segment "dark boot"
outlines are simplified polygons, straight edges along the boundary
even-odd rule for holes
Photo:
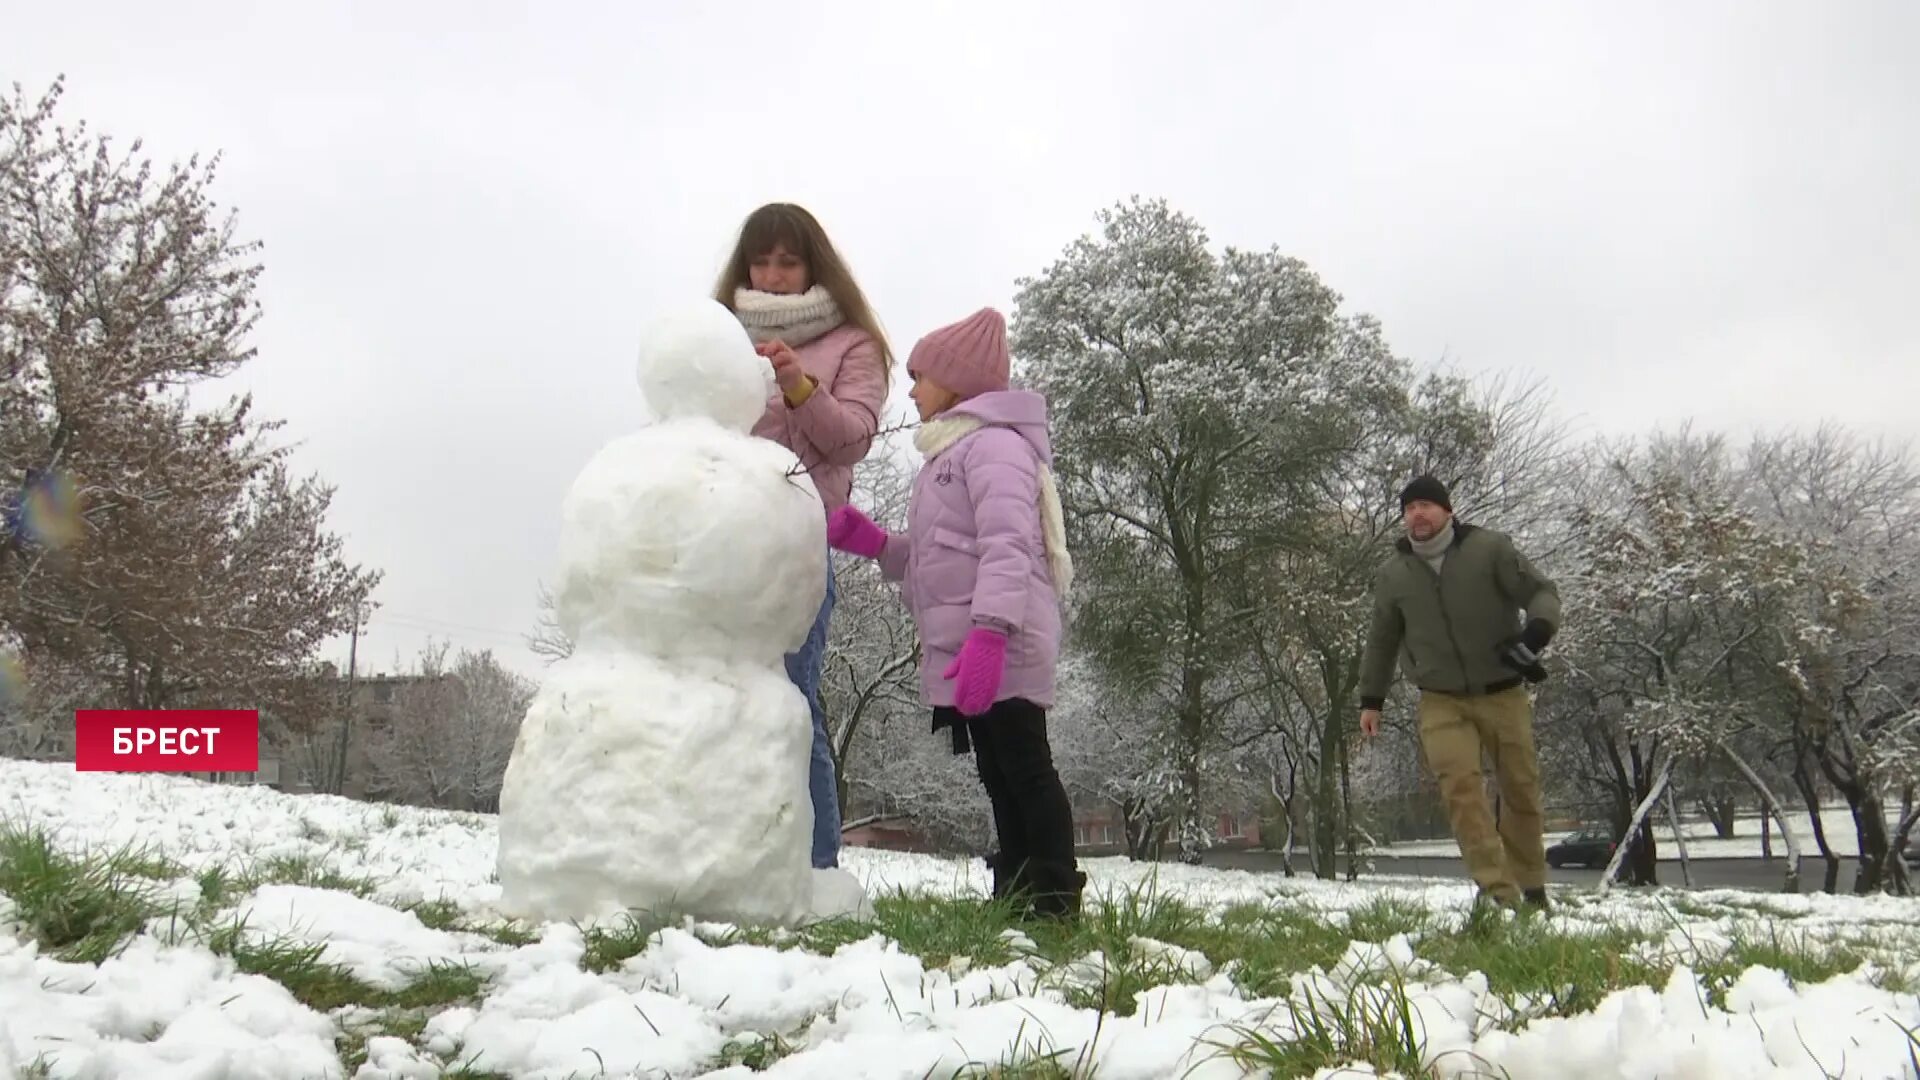
[[[1529,908],[1536,910],[1540,913],[1546,914],[1551,912],[1551,907],[1546,888],[1544,886],[1525,889],[1523,895],[1523,903]]]
[[[1012,856],[1004,852],[995,852],[988,855],[985,860],[992,876],[992,902],[1012,905],[1014,918],[1023,918],[1030,914],[1032,903],[1032,888],[1027,876],[1025,866],[1015,864]]]
[[[1083,891],[1088,877],[1069,863],[1037,862],[1030,864],[1033,884],[1033,914],[1039,918],[1064,920],[1077,917],[1081,912]]]

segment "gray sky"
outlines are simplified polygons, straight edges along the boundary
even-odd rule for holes
[[[331,520],[355,557],[388,573],[361,659],[389,670],[433,633],[537,672],[518,637],[533,623],[535,581],[552,576],[559,503],[572,476],[600,445],[635,423],[634,328],[647,311],[707,291],[742,216],[766,200],[800,200],[824,219],[903,354],[919,334],[987,303],[1009,306],[1016,277],[1041,272],[1102,208],[1135,193],[1168,198],[1226,244],[1279,247],[1310,262],[1357,309],[1377,314],[1403,356],[1548,378],[1563,412],[1584,431],[1626,432],[1684,421],[1730,430],[1836,420],[1868,433],[1909,437],[1920,397],[1920,65],[1920,5],[1909,3],[1032,3],[633,4],[408,4],[10,3],[1,19],[0,78],[36,90],[67,73],[66,113],[169,159],[222,151],[218,195],[266,250],[258,362],[233,381],[302,443],[296,463],[340,486]]]

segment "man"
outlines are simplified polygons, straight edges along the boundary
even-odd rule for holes
[[[1408,485],[1399,498],[1407,534],[1376,575],[1371,623],[1361,669],[1361,729],[1369,737],[1376,734],[1397,655],[1402,674],[1419,690],[1418,719],[1422,748],[1436,776],[1458,846],[1483,899],[1515,907],[1523,900],[1543,910],[1547,905],[1539,778],[1527,682],[1545,678],[1538,659],[1557,629],[1561,611],[1556,586],[1532,567],[1505,534],[1454,520],[1447,487],[1431,476],[1420,476]],[[1500,794],[1498,821],[1489,807],[1482,772],[1482,752],[1491,759]]]

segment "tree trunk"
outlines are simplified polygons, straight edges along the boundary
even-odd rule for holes
[[[1721,749],[1758,793],[1762,804],[1763,849],[1771,859],[1770,840],[1770,822],[1778,821],[1782,837],[1788,849],[1788,865],[1783,891],[1790,893],[1798,893],[1801,852],[1797,839],[1790,830],[1782,806],[1760,775],[1730,748],[1723,745]]]
[[[1890,845],[1882,796],[1878,791],[1859,785],[1849,785],[1844,791],[1848,798],[1858,838],[1859,858],[1853,892],[1864,895],[1869,892],[1885,890]]]
[[[1830,894],[1837,892],[1837,884],[1840,867],[1839,859],[1832,851],[1826,836],[1821,815],[1817,789],[1816,789],[1803,757],[1795,764],[1794,779],[1808,809],[1816,845],[1826,864],[1823,891]]]
[[[1636,841],[1644,831],[1645,819],[1655,803],[1665,791],[1670,778],[1673,762],[1669,756],[1646,795],[1641,799],[1630,820],[1622,843],[1617,847],[1604,872],[1597,891],[1603,895],[1609,890],[1629,849],[1629,841]]]
[[[1723,792],[1715,790],[1696,799],[1696,805],[1714,826],[1717,839],[1725,840],[1735,839],[1737,835],[1738,802]]]
[[[1312,856],[1316,876],[1323,880],[1334,880],[1337,875],[1337,857],[1338,847],[1336,828],[1338,823],[1337,784],[1339,765],[1339,746],[1343,737],[1337,711],[1329,707],[1323,726],[1314,797],[1314,842]]]
[[[1688,850],[1675,803],[1671,785],[1666,790],[1664,800],[1669,821],[1681,865],[1684,888],[1691,889],[1694,884]]]
[[[1352,810],[1348,747],[1348,742],[1344,737],[1339,744],[1339,759],[1341,790],[1341,814],[1344,825],[1348,861],[1347,880],[1351,882],[1357,879],[1359,862],[1355,826]]]
[[[1295,785],[1293,767],[1290,761],[1286,796],[1281,796],[1278,773],[1270,775],[1270,791],[1282,810],[1285,826],[1282,848],[1283,872],[1284,876],[1290,878],[1295,876],[1292,857],[1295,832],[1294,809]]]

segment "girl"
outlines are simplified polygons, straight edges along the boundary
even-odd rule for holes
[[[752,433],[784,445],[801,460],[829,513],[848,503],[854,466],[866,457],[875,436],[888,388],[892,356],[868,302],[816,219],[804,209],[790,204],[770,204],[747,217],[714,297],[735,313],[773,370],[778,388]],[[829,563],[825,599],[802,650],[785,658],[789,676],[807,698],[814,726],[809,785],[814,814],[812,865],[817,868],[838,866],[840,818],[834,760],[819,690],[835,592]]]
[[[900,581],[920,637],[922,699],[934,709],[934,730],[951,726],[955,754],[972,748],[992,809],[1000,852],[988,858],[996,897],[1013,897],[1045,917],[1077,914],[1086,878],[1075,866],[1071,807],[1052,759],[1046,729],[1061,633],[1059,599],[1070,585],[1071,565],[1052,476],[1046,400],[1037,393],[1010,390],[1005,324],[998,311],[987,309],[920,339],[910,355],[911,396],[923,421],[915,440],[927,462],[915,479],[906,534],[888,534],[853,506],[842,506],[829,517],[828,540],[835,549],[879,561],[886,578]]]

